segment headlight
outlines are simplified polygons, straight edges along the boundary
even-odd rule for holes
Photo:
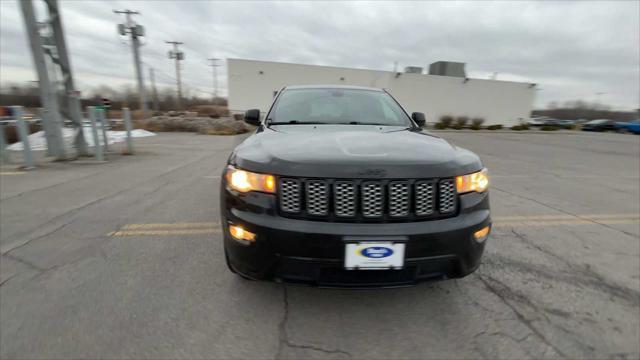
[[[227,184],[230,188],[239,192],[259,191],[269,193],[274,193],[276,188],[274,175],[254,173],[229,166],[225,175],[226,177]]]
[[[488,173],[486,168],[478,172],[466,175],[456,177],[456,186],[458,194],[465,193],[473,191],[481,193],[487,190],[489,184]]]

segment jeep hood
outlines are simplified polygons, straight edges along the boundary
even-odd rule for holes
[[[474,172],[483,168],[478,156],[469,151],[452,145],[443,139],[428,133],[417,132],[399,127],[364,125],[279,125],[262,129],[248,138],[234,150],[229,160],[230,164],[250,171],[288,176],[338,178],[416,178],[449,177]]]

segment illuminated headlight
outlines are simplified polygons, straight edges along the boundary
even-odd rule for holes
[[[456,184],[457,192],[460,194],[474,191],[480,193],[486,191],[489,185],[488,173],[486,168],[478,172],[466,175],[458,176],[456,178]]]
[[[276,188],[274,175],[254,173],[229,166],[225,175],[228,187],[239,192],[260,191],[258,192],[274,193]]]

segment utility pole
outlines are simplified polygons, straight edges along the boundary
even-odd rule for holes
[[[182,94],[180,72],[180,61],[184,59],[184,53],[178,49],[178,46],[185,43],[174,41],[165,41],[165,43],[173,45],[173,50],[169,51],[168,56],[171,59],[175,59],[176,77],[177,91],[177,95],[176,102],[177,110],[181,110],[182,106],[181,107]]]
[[[149,67],[149,71],[150,79],[152,87],[152,92],[154,108],[155,111],[159,111],[158,97],[157,92],[155,81],[154,70],[153,68]]]
[[[144,27],[135,23],[132,19],[132,15],[140,15],[139,12],[126,9],[122,11],[114,10],[114,13],[119,14],[124,14],[126,17],[126,22],[123,24],[118,24],[119,34],[125,36],[128,32],[131,36],[132,49],[134,58],[134,64],[136,72],[140,102],[140,108],[143,112],[145,117],[146,117],[148,109],[145,97],[145,91],[143,74],[139,51],[140,45],[139,37],[144,36]]]
[[[213,96],[212,103],[215,104],[215,102],[218,96],[218,92],[217,71],[217,67],[220,66],[216,62],[221,59],[215,58],[210,58],[208,59],[211,63],[208,65],[211,66],[213,71]]]

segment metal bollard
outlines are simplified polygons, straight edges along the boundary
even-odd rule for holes
[[[123,120],[125,124],[127,148],[128,154],[133,154],[133,145],[131,133],[132,129],[132,127],[129,108],[123,108]]]
[[[12,106],[13,117],[16,119],[16,126],[19,137],[21,139],[23,146],[23,151],[25,167],[26,169],[30,169],[34,168],[34,162],[29,141],[28,137],[29,135],[28,126],[22,117],[22,106]]]
[[[89,116],[94,144],[94,154],[97,161],[104,161],[102,149],[102,146],[100,145],[100,141],[96,124],[96,119],[97,109],[92,106],[88,106],[87,111]]]
[[[108,141],[107,132],[106,127],[107,129],[107,124],[105,110],[102,108],[98,108],[98,118],[101,125],[101,129],[104,141],[104,152],[108,151]]]
[[[0,150],[1,158],[3,163],[10,163],[10,158],[9,153],[6,149],[7,145],[7,142],[4,127],[5,129],[5,125],[4,123],[0,123]]]

